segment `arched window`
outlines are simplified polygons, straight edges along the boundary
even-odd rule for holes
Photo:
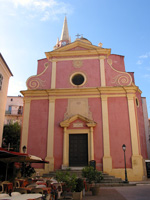
[[[0,75],[0,89],[1,91],[2,85],[3,77],[1,73]]]

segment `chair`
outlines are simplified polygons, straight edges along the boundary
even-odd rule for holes
[[[3,193],[4,191],[4,187],[2,183],[0,183],[0,193]]]
[[[15,181],[14,186],[16,187],[14,188],[19,188],[20,186],[20,182],[19,181]]]
[[[13,191],[16,192],[18,192],[22,194],[27,194],[27,190],[23,188],[17,188]]]
[[[43,194],[43,192],[42,188],[33,188],[31,191],[31,193],[38,193]]]
[[[3,181],[2,184],[7,184],[11,182],[8,181]]]
[[[11,182],[7,181],[3,181],[2,184],[4,189],[5,190],[3,191],[8,193],[12,191],[13,189],[13,184]]]

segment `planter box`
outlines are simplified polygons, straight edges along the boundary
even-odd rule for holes
[[[82,200],[82,191],[80,192],[73,192],[73,199],[76,200]]]

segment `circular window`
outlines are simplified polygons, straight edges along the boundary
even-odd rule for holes
[[[85,77],[81,74],[76,74],[74,75],[73,75],[71,80],[73,84],[78,86],[83,84],[85,81]]]

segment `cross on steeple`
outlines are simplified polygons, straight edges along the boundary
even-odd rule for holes
[[[78,37],[76,38],[78,38],[82,35],[78,34],[74,36]]]

